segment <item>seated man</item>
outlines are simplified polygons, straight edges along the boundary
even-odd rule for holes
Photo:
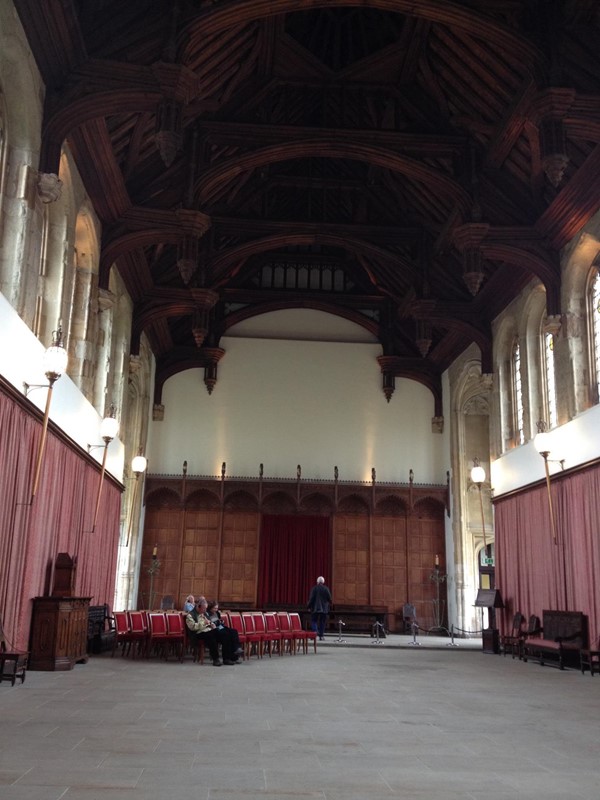
[[[200,598],[196,606],[186,615],[186,625],[193,641],[203,640],[207,645],[214,666],[221,666],[221,662],[219,656],[219,641],[215,626],[206,615],[207,604],[205,598]]]

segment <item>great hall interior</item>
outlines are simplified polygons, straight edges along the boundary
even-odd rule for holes
[[[0,0],[0,617],[9,645],[27,650],[41,600],[58,595],[61,564],[73,566],[67,596],[115,610],[181,605],[189,593],[217,598],[230,609],[305,607],[310,586],[322,574],[332,591],[335,606],[349,615],[380,612],[389,631],[402,632],[408,603],[423,629],[508,631],[515,612],[542,617],[544,610],[584,614],[590,648],[599,649],[600,369],[600,10],[596,0],[174,0]],[[494,612],[475,606],[483,588],[498,598]]]

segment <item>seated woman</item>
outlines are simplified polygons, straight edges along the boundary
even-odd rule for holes
[[[190,594],[186,598],[186,600],[183,606],[183,610],[186,614],[190,612],[196,607],[196,602],[194,596]]]
[[[243,650],[240,643],[238,632],[234,629],[226,626],[222,620],[217,601],[212,601],[208,604],[206,614],[210,621],[214,624],[217,637],[222,646],[224,663],[227,664],[226,653],[229,653],[229,659],[236,664],[243,654]]]
[[[193,609],[186,615],[186,626],[190,632],[190,635],[193,641],[203,640],[209,648],[210,655],[214,666],[221,666],[221,662],[219,656],[219,642],[215,625],[211,622],[206,613],[207,604],[205,599],[201,598]]]

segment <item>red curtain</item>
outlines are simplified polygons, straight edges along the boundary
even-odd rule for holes
[[[552,534],[547,490],[545,484],[497,501],[495,507],[496,581],[507,607],[503,615],[504,630],[510,627],[510,621],[516,610],[528,615],[535,614],[541,618],[543,609],[579,611],[588,616],[590,643],[598,648],[600,633],[600,595],[596,589],[600,575],[600,538],[598,534],[600,503],[600,467],[596,466],[575,473],[553,477],[551,489],[556,531],[556,543]]]
[[[258,606],[262,608],[275,604],[306,605],[311,587],[315,584],[317,577],[322,575],[329,586],[331,571],[331,526],[329,517],[307,516],[263,515],[262,520],[259,555],[258,590]]]
[[[92,522],[99,482],[99,470],[49,431],[38,490],[34,500],[30,505],[31,478],[41,432],[41,424],[10,397],[0,392],[0,552],[0,613],[7,638],[12,646],[27,650],[33,597],[49,593],[52,566],[58,553],[64,551],[77,558],[75,592],[77,596],[91,596],[94,604],[113,603],[120,516],[121,495],[118,487],[106,478],[95,532],[91,533]]]

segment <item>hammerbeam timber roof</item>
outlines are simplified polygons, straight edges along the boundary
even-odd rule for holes
[[[14,0],[47,89],[39,170],[57,173],[62,146],[69,145],[103,227],[99,285],[106,288],[111,267],[118,267],[134,304],[132,349],[146,333],[159,362],[157,387],[178,371],[201,365],[216,374],[221,337],[238,321],[278,308],[314,307],[356,322],[382,343],[382,370],[423,381],[438,398],[441,374],[471,342],[480,347],[484,371],[491,368],[491,322],[532,279],[545,287],[549,315],[559,312],[560,284],[559,251],[600,207],[600,60],[597,47],[600,11],[595,0],[312,0],[300,3],[289,0],[45,0]]]

